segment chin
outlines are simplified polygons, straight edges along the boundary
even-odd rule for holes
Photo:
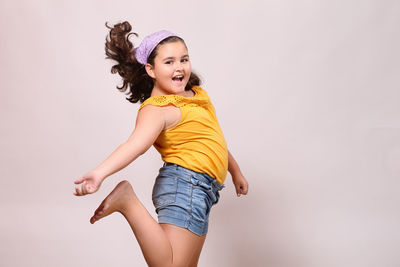
[[[179,92],[181,92],[185,91],[186,85],[186,84],[178,87],[176,86],[172,87],[175,88],[172,90]]]

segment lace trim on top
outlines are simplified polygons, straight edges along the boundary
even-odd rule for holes
[[[139,110],[144,106],[148,104],[156,105],[159,106],[163,106],[167,105],[171,103],[178,107],[180,107],[188,105],[197,105],[201,106],[204,105],[208,105],[210,100],[207,94],[203,93],[204,90],[201,87],[197,86],[192,87],[192,88],[195,93],[196,94],[192,97],[188,97],[177,95],[172,94],[170,95],[162,95],[150,97],[147,99],[140,105]]]

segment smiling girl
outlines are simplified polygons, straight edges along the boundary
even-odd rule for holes
[[[127,220],[139,244],[148,265],[154,267],[160,266],[164,267],[173,266],[192,267],[196,266],[207,234],[211,207],[217,203],[220,197],[219,193],[225,186],[224,181],[229,170],[237,195],[248,194],[248,184],[237,163],[228,149],[216,116],[215,109],[206,91],[200,87],[200,79],[192,70],[187,47],[183,39],[170,31],[162,30],[146,36],[138,47],[134,48],[129,38],[131,30],[131,26],[127,21],[110,27],[106,25],[110,30],[109,37],[106,41],[106,57],[119,63],[112,67],[112,73],[118,72],[123,79],[123,87],[116,87],[121,91],[129,91],[128,101],[141,104],[138,110],[135,128],[126,142],[122,144],[101,164],[74,182],[78,184],[73,195],[80,196],[96,192],[106,178],[124,168],[149,149],[153,145],[161,155],[164,164],[160,169],[154,183],[152,198],[158,218],[158,222],[152,217],[138,198],[129,182],[125,180],[120,182],[102,202],[96,210],[90,220],[91,224],[115,212],[120,212]]]

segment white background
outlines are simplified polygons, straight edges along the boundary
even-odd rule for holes
[[[249,184],[248,196],[236,197],[229,173],[220,200],[211,212],[209,231],[199,262],[199,267],[389,267],[400,266],[399,202],[400,148],[400,34],[400,3],[395,0],[346,0],[218,1],[4,1],[0,3],[1,40],[0,45],[1,176],[0,185],[0,266],[146,266],[136,239],[122,215],[115,213],[93,225],[88,222],[95,209],[121,179],[130,180],[138,196],[156,219],[150,192],[162,161],[154,147],[126,168],[108,178],[97,193],[82,197],[73,196],[73,181],[99,164],[119,145],[127,139],[134,128],[138,104],[130,104],[115,87],[122,84],[119,76],[109,73],[113,62],[105,59],[104,44],[108,31],[105,22],[112,24],[128,20],[140,37],[132,40],[136,46],[148,34],[163,29],[171,30],[184,38],[189,49],[193,68],[203,79],[203,87],[210,95],[230,150],[237,160]]]

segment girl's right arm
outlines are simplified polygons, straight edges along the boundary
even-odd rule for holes
[[[127,166],[133,161],[148,150],[153,144],[165,126],[165,118],[162,111],[162,107],[150,105],[145,105],[138,113],[135,128],[133,132],[126,142],[120,145],[107,159],[94,169],[79,179],[75,181],[75,184],[79,184],[83,183],[82,188],[76,187],[76,191],[75,195],[83,195],[96,192],[104,179]]]

